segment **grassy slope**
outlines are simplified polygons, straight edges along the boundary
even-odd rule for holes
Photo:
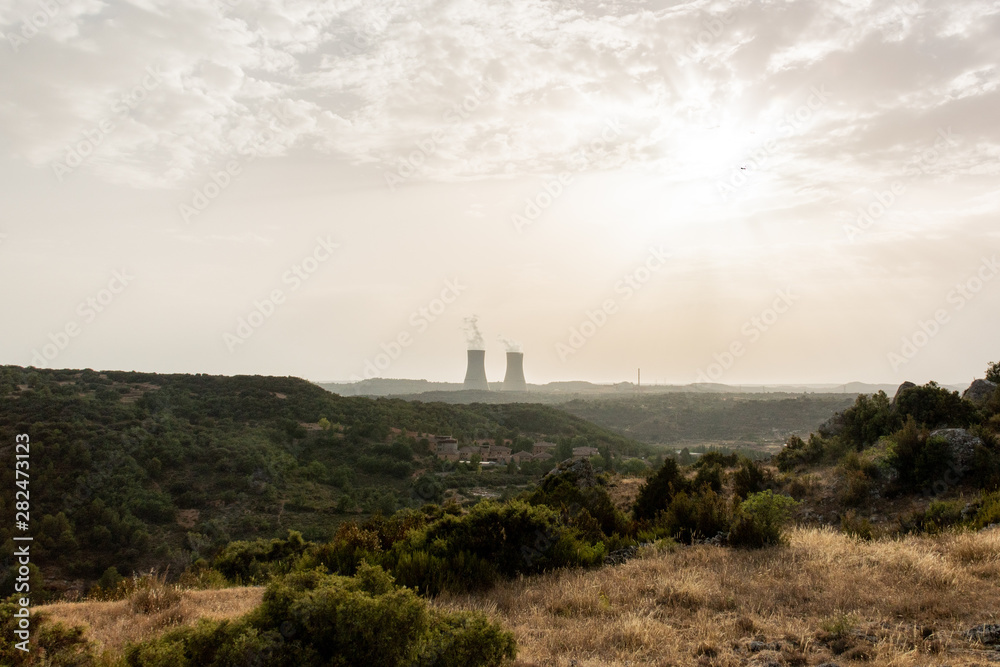
[[[826,663],[909,666],[933,664],[968,665],[987,663],[987,652],[960,635],[975,625],[1000,622],[1000,528],[971,534],[918,537],[864,543],[827,529],[794,529],[788,547],[743,551],[707,546],[682,547],[666,553],[651,553],[620,566],[591,571],[558,572],[505,583],[482,595],[440,598],[436,603],[450,609],[481,609],[515,631],[519,647],[519,664],[596,666],[709,664],[714,665],[777,664],[798,665]],[[761,652],[751,652],[749,642],[778,643]]]
[[[113,657],[128,643],[141,641],[173,628],[196,623],[201,618],[214,620],[234,618],[249,612],[260,604],[264,589],[260,587],[241,587],[216,590],[183,591],[177,603],[149,614],[137,613],[129,599],[110,601],[67,602],[39,606],[36,611],[51,622],[61,622],[68,626],[87,627],[87,638],[93,641],[99,654],[106,651]]]

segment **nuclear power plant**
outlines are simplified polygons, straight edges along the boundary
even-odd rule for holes
[[[464,389],[469,390],[477,390],[488,391],[489,389],[485,371],[485,350],[479,349],[468,349],[468,360],[467,373],[464,382]]]
[[[523,365],[523,352],[509,352],[506,353],[507,366],[502,388],[503,391],[516,391],[523,392],[527,391],[527,387],[524,374]]]

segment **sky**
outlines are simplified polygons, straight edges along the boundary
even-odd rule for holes
[[[269,0],[0,0],[0,268],[3,364],[188,373],[293,375],[324,382],[380,376],[461,382],[475,325],[491,379],[501,380],[508,346],[523,348],[527,382],[634,380],[640,367],[644,383],[969,382],[1000,356],[1000,139],[1000,2],[836,1],[691,2],[448,0],[313,2]]]

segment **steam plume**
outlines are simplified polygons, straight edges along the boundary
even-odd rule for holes
[[[469,350],[485,350],[485,345],[484,340],[478,326],[478,315],[474,315],[464,318],[464,329],[466,336]]]
[[[522,345],[518,342],[506,337],[501,335],[497,337],[505,346],[507,352],[523,352]]]

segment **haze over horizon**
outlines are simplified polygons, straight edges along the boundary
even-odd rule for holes
[[[0,307],[8,324],[0,341],[0,364],[191,373],[293,375],[322,381],[364,377],[370,363],[381,377],[462,382],[469,318],[476,315],[490,381],[502,380],[507,346],[522,346],[528,383],[633,381],[640,366],[644,383],[815,384],[927,382],[965,385],[1000,358],[996,332],[1000,304],[1000,71],[1000,4],[984,0],[948,5],[921,2],[520,2],[475,0],[396,2],[125,0],[0,0],[0,172],[5,206],[0,221]]]

